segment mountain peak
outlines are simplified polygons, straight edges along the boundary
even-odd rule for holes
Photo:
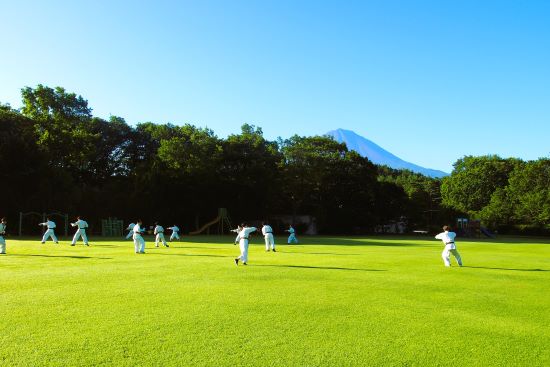
[[[392,154],[368,139],[359,135],[353,131],[340,128],[330,131],[326,134],[341,143],[345,143],[349,150],[353,150],[360,154],[361,156],[366,157],[374,163],[380,165],[386,165],[395,169],[407,169],[414,172],[420,173],[426,176],[433,177],[443,177],[449,174],[441,171],[422,167],[404,160]]]

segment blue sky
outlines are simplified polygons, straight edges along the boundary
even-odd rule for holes
[[[267,138],[320,134],[339,127],[353,130],[407,161],[449,172],[454,161],[464,155],[496,154],[531,159],[550,155],[550,1],[282,1],[205,1],[23,1],[0,1],[0,101],[20,108],[20,89],[25,86],[62,86],[87,98],[96,116],[120,115],[129,122],[188,123],[211,128],[221,137],[238,132],[242,123],[251,123],[262,127]]]

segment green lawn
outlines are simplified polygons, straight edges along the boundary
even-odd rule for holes
[[[303,237],[300,245],[280,245],[277,253],[266,253],[257,235],[252,242],[248,266],[234,266],[233,259],[238,253],[238,247],[231,244],[233,237],[189,237],[167,249],[153,247],[148,237],[146,255],[134,255],[132,241],[91,239],[91,247],[68,247],[68,240],[40,245],[39,239],[23,241],[8,237],[8,255],[0,256],[0,365],[117,366],[153,365],[166,366],[550,366],[550,240],[521,239],[457,241],[465,267],[444,268],[441,258],[442,244],[427,237],[406,238],[390,237],[353,238]]]

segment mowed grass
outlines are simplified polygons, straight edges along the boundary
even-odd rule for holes
[[[235,266],[232,259],[238,255],[238,247],[231,244],[233,237],[187,237],[168,248],[154,248],[149,237],[145,255],[135,255],[131,241],[91,239],[92,247],[68,247],[68,240],[41,245],[38,239],[28,240],[8,239],[8,255],[0,256],[0,365],[11,366],[137,366],[550,366],[550,240],[518,239],[457,241],[466,267],[444,268],[441,259],[442,243],[427,237],[406,238],[390,237],[351,238],[303,237],[300,245],[286,245],[283,236],[276,237],[279,243],[278,253],[266,253],[258,235],[252,241],[248,266]]]

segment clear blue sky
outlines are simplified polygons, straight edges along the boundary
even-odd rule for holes
[[[20,89],[25,86],[62,86],[87,98],[95,115],[107,118],[110,114],[124,117],[131,125],[142,121],[188,123],[211,128],[221,137],[238,132],[243,122],[261,126],[268,138],[321,134],[339,127],[354,130],[404,159],[423,166],[449,171],[454,160],[464,155],[496,154],[531,159],[550,155],[550,1],[419,1],[298,1],[268,0],[182,1],[9,1],[0,0],[0,101],[20,108]]]

